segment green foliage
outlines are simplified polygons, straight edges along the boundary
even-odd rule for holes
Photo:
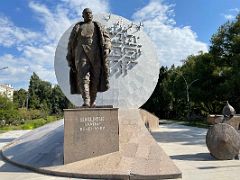
[[[13,110],[11,109],[16,109],[16,106],[12,103],[14,102],[11,102],[8,98],[4,96],[0,96],[0,110],[5,110],[9,109]]]
[[[19,116],[19,114],[16,107],[13,102],[11,102],[8,98],[1,96],[0,97],[0,125],[11,124],[18,124]]]
[[[36,73],[33,73],[33,74],[30,79],[30,83],[28,91],[29,93],[29,108],[34,109],[39,109],[43,111],[48,112],[51,108],[51,104],[50,100],[52,92],[51,84],[49,82],[43,81],[38,77]]]
[[[221,26],[216,33],[212,36],[210,50],[207,54],[201,52],[197,55],[192,55],[187,58],[182,66],[176,68],[173,66],[169,69],[161,66],[158,84],[154,92],[151,97],[143,107],[144,108],[153,112],[161,118],[165,118],[186,119],[186,117],[196,119],[205,119],[208,114],[220,114],[225,103],[228,100],[238,113],[240,109],[240,34],[240,13],[233,22],[228,22]],[[189,96],[189,102],[187,97],[187,96]]]
[[[21,89],[14,92],[14,97],[12,102],[5,97],[0,96],[0,125],[1,129],[5,130],[10,129],[30,129],[35,128],[52,121],[56,120],[56,116],[61,117],[64,109],[70,108],[74,106],[67,100],[67,99],[62,92],[58,84],[52,87],[51,83],[41,80],[35,72],[31,77],[28,91]],[[51,114],[55,114],[55,116],[48,116]]]
[[[166,67],[161,67],[159,73],[159,77],[157,85],[153,93],[149,99],[142,107],[143,108],[161,117],[163,116],[165,117],[169,115],[168,110],[170,108],[171,104],[171,99],[172,99],[171,95],[168,90],[166,85],[168,77],[168,68]]]
[[[52,113],[57,114],[61,114],[63,110],[63,109],[67,109],[68,108],[73,107],[73,106],[70,102],[65,96],[62,92],[59,86],[60,85],[55,85],[52,90],[51,101],[51,105]]]
[[[1,105],[3,102],[3,98],[5,103],[7,102],[7,105],[3,108],[0,109],[0,126],[3,127],[14,125],[17,126],[25,123],[26,121],[39,118],[44,118],[45,116],[43,112],[39,110],[31,110],[33,109],[28,110],[25,108],[23,108],[17,109],[12,102],[7,99],[0,96]]]
[[[236,20],[232,22],[228,22],[223,25],[218,29],[217,33],[213,35],[212,40],[212,44],[210,48],[210,52],[213,56],[216,67],[221,73],[221,77],[222,81],[219,85],[219,91],[221,92],[225,99],[229,100],[231,104],[235,107],[237,111],[240,111],[240,82],[239,78],[240,76],[240,13],[236,18]]]
[[[50,113],[56,114],[60,114],[64,111],[62,110],[73,106],[70,102],[65,96],[58,85],[55,85],[52,89],[52,85],[49,82],[43,81],[38,77],[36,73],[33,73],[33,74],[30,79],[29,90],[28,89],[29,95],[29,108],[32,109],[36,109],[40,110],[45,113],[45,117],[46,116]]]
[[[25,124],[18,125],[14,125],[4,126],[0,127],[1,132],[2,131],[15,130],[30,130],[36,128],[37,128],[46,124],[57,120],[61,118],[62,117],[56,116],[47,116],[47,118],[40,118],[32,120],[28,120],[23,123]]]
[[[27,91],[23,89],[21,89],[17,91],[14,91],[13,98],[13,102],[17,104],[18,108],[21,108],[26,107],[27,103]]]
[[[26,108],[21,108],[19,109],[18,110],[19,114],[21,119],[28,120],[36,119],[39,118],[44,117],[43,115],[44,113],[39,110],[35,109],[31,109],[27,110]]]

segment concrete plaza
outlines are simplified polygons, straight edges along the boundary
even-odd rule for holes
[[[165,121],[163,120],[159,130],[152,133],[154,137],[165,151],[175,163],[182,172],[182,180],[229,180],[227,179],[235,180],[239,180],[240,178],[238,176],[240,172],[240,160],[216,160],[210,155],[208,150],[206,146],[205,140],[207,129],[203,128],[199,128],[182,125],[178,123],[171,121]]]
[[[205,137],[207,129],[186,126],[170,121],[161,121],[160,129],[156,131],[152,132],[152,134],[159,143],[164,150],[173,160],[182,172],[183,180],[208,180],[212,179],[217,180],[229,180],[227,179],[235,180],[239,179],[238,175],[240,171],[240,161],[238,160],[218,161],[212,158],[209,153],[205,144]],[[67,178],[51,176],[41,174],[26,170],[27,169],[20,168],[2,160],[2,157],[0,160],[0,180],[23,180],[27,179],[34,180],[56,180],[75,179],[73,178]],[[16,138],[28,132],[29,131],[10,131],[5,133],[0,134],[0,149],[7,144]]]

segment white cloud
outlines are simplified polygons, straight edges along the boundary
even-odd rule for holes
[[[94,13],[105,12],[109,12],[108,0],[62,0],[52,8],[48,7],[44,4],[33,1],[29,3],[30,9],[34,12],[33,15],[42,25],[42,29],[37,32],[32,31],[22,27],[18,27],[6,17],[0,17],[0,46],[15,48],[19,51],[18,55],[14,55],[1,53],[0,56],[1,67],[8,66],[9,68],[0,72],[1,76],[0,81],[6,83],[13,84],[15,88],[27,88],[29,77],[35,72],[44,80],[56,83],[53,66],[55,49],[60,38],[63,33],[73,23],[80,20],[81,18],[83,8],[88,7],[92,9]],[[151,1],[148,5],[138,11],[133,16],[134,21],[143,21],[145,29],[156,43],[161,64],[170,66],[171,64],[180,65],[180,60],[185,58],[191,54],[195,54],[199,51],[207,51],[207,45],[197,40],[197,35],[188,26],[181,28],[175,26],[174,13],[173,6],[163,4],[162,1]]]
[[[31,75],[31,63],[25,59],[21,57],[14,57],[14,56],[10,54],[6,54],[0,57],[1,66],[3,67],[7,66],[9,68],[1,71],[0,70],[1,77],[1,81],[7,84],[11,84],[14,85],[14,88],[20,88],[22,87],[27,88],[27,84],[29,79]],[[15,84],[21,84],[21,86],[20,87],[16,87],[17,85]]]
[[[39,21],[44,25],[45,32],[48,40],[52,40],[53,42],[57,43],[61,36],[65,31],[68,28],[75,22],[78,21],[82,18],[82,10],[87,7],[88,7],[92,9],[94,13],[104,12],[108,12],[108,5],[107,1],[103,0],[102,1],[98,0],[93,0],[91,1],[87,0],[62,0],[62,3],[56,5],[55,9],[50,10],[46,5],[34,2],[29,2],[29,7],[34,11],[37,16]]]
[[[72,14],[76,14],[80,17],[82,17],[82,10],[85,8],[91,8],[96,15],[98,13],[109,12],[109,5],[107,0],[75,0],[62,0],[62,2],[65,2],[67,6],[68,6],[71,11]]]
[[[235,16],[230,14],[223,14],[223,15],[226,20],[231,20],[235,19]]]
[[[86,6],[92,9],[94,13],[103,12],[109,12],[108,1],[106,0],[94,0],[90,1],[86,0],[61,0],[61,2],[50,8],[44,4],[33,1],[29,2],[29,7],[33,12],[33,16],[42,24],[43,32],[41,28],[38,32],[34,32],[28,29],[16,26],[6,17],[0,17],[0,46],[15,48],[19,53],[16,55],[0,53],[1,68],[6,66],[9,68],[1,71],[0,83],[12,84],[16,89],[23,88],[27,89],[29,79],[33,72],[35,72],[39,75],[41,79],[48,81],[52,83],[57,83],[56,80],[53,66],[54,62],[55,49],[60,38],[65,31],[75,22],[80,20],[82,11]]]
[[[41,46],[41,48],[30,46],[25,46],[24,50],[23,51],[23,56],[27,59],[31,60],[32,63],[48,67],[53,67],[53,62],[55,50],[55,46],[50,44],[49,45],[45,45]]]
[[[0,19],[0,35],[1,33],[0,40],[0,46],[9,47],[13,46],[17,46],[22,43],[27,44],[32,44],[36,38],[40,37],[40,34],[36,32],[33,32],[27,29],[19,27],[14,26],[14,24],[6,17],[1,16]]]
[[[221,14],[226,20],[230,21],[234,20],[237,15],[240,11],[240,9],[238,8],[232,8],[234,9],[229,9],[228,8],[227,13],[223,13]]]
[[[167,5],[163,3],[163,1],[152,0],[150,3],[138,11],[134,13],[133,18],[137,22],[141,21],[144,25],[144,29],[149,35],[155,43],[157,47],[157,51],[159,56],[160,64],[166,66],[170,66],[173,64],[177,65],[181,65],[180,59],[181,60],[185,59],[188,56],[192,54],[197,54],[201,51],[206,52],[208,51],[207,44],[197,40],[197,34],[191,30],[191,27],[187,26],[180,28],[175,26],[176,22],[175,23],[174,16],[173,5]]]
[[[69,17],[68,19],[67,12],[69,10],[59,7],[60,6],[56,6],[56,9],[52,10],[52,12],[43,4],[36,3],[34,2],[30,2],[29,5],[29,7],[33,10],[36,15],[38,19],[42,24],[44,28],[45,37],[44,38],[49,42],[54,42],[56,43],[67,28],[73,23],[71,19]]]
[[[2,56],[0,56],[1,67],[8,67],[7,69],[0,71],[1,77],[1,81],[7,84],[11,84],[15,86],[13,87],[16,89],[24,88],[27,89],[29,84],[28,84],[29,79],[33,72],[35,72],[44,80],[49,81],[53,83],[56,83],[55,74],[54,76],[54,71],[52,71],[52,67],[43,66],[42,64],[36,63],[36,61],[32,61],[26,57],[16,57],[10,54],[6,54]]]

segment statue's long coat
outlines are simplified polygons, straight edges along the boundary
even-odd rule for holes
[[[97,34],[99,38],[100,54],[100,58],[99,56],[101,63],[100,77],[98,88],[98,92],[103,92],[108,90],[109,88],[109,79],[108,81],[109,75],[109,63],[108,58],[107,58],[103,56],[104,52],[104,50],[108,49],[111,50],[111,41],[109,35],[105,29],[97,22],[93,21],[95,22],[93,22],[97,30]],[[75,64],[75,49],[77,45],[77,36],[79,28],[84,22],[80,22],[76,23],[72,30],[69,38],[68,47],[68,52],[66,58],[68,62],[68,64],[70,68],[70,75],[69,73],[70,81],[71,94],[81,94],[78,86],[77,79],[78,81],[77,74]]]

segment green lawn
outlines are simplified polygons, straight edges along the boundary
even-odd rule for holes
[[[47,118],[41,118],[32,120],[28,120],[23,123],[25,124],[17,125],[12,125],[0,127],[0,133],[1,133],[11,130],[30,130],[36,128],[37,128],[51,122],[61,119],[63,117],[51,116],[47,116]]]

